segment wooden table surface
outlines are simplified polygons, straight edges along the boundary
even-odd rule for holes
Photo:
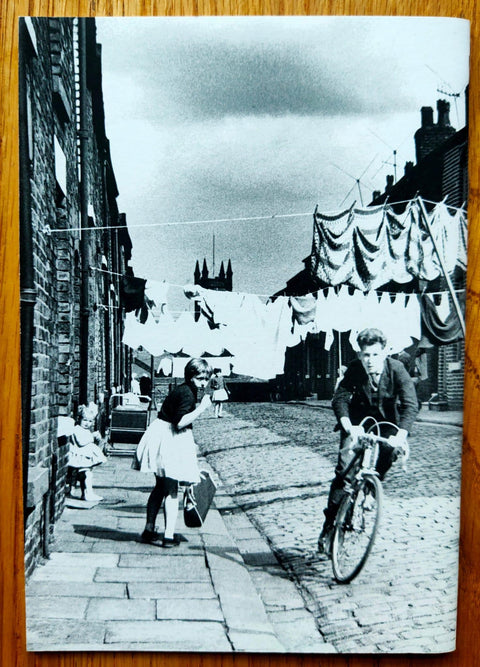
[[[1,110],[0,225],[0,514],[0,664],[4,667],[119,667],[167,665],[182,667],[201,663],[208,667],[224,667],[231,665],[317,665],[324,667],[411,666],[418,665],[476,667],[480,662],[480,443],[480,354],[478,343],[480,336],[480,269],[479,262],[480,226],[478,232],[480,169],[479,151],[480,55],[480,12],[474,0],[365,0],[361,2],[352,0],[244,1],[175,0],[168,2],[149,0],[0,0]],[[456,653],[439,656],[302,656],[98,653],[79,653],[27,654],[25,650],[25,629],[23,561],[23,528],[21,494],[21,476],[18,241],[17,70],[17,17],[24,15],[69,16],[239,14],[333,14],[442,15],[466,18],[471,21],[470,144],[469,259],[467,313],[465,428],[463,463],[458,631]]]

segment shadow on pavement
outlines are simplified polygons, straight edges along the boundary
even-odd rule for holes
[[[133,541],[140,542],[140,532],[127,532],[116,529],[112,529],[107,527],[94,526],[90,525],[73,525],[74,533],[98,539],[111,540],[109,541],[131,542]]]

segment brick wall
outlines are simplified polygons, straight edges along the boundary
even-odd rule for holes
[[[87,400],[99,403],[101,422],[105,425],[105,404],[111,387],[107,384],[106,353],[108,345],[110,358],[115,365],[124,352],[120,342],[122,317],[120,312],[110,308],[110,279],[95,269],[102,267],[102,255],[106,255],[111,272],[124,272],[129,253],[120,261],[120,252],[113,247],[114,232],[78,231],[81,219],[78,140],[79,79],[78,74],[78,32],[76,19],[31,18],[28,28],[34,48],[29,48],[26,60],[26,76],[30,138],[29,155],[19,156],[30,165],[30,204],[33,246],[33,277],[37,296],[34,311],[34,330],[32,344],[32,377],[27,510],[25,540],[25,564],[27,577],[46,552],[55,522],[63,510],[65,498],[65,479],[68,457],[68,441],[57,438],[58,415],[76,417],[80,396],[82,368],[80,361],[81,347],[87,342],[80,337],[80,302],[82,279],[82,251],[87,253],[90,270],[85,278],[88,282],[88,359]],[[92,226],[118,225],[118,210],[115,203],[116,187],[106,183],[103,167],[110,156],[104,130],[100,72],[96,48],[94,22],[87,24],[90,48],[88,85],[83,97],[87,110],[87,149],[85,153],[89,221]],[[114,320],[118,321],[116,336],[112,336]],[[87,239],[87,249],[82,245],[81,234]],[[50,235],[46,230],[47,225],[54,231]]]

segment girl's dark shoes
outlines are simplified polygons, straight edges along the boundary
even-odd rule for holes
[[[163,548],[170,548],[174,547],[179,546],[180,542],[180,538],[176,535],[172,538],[163,537],[162,544]]]
[[[158,532],[145,529],[141,536],[141,541],[145,543],[160,546],[162,543],[162,536]]]

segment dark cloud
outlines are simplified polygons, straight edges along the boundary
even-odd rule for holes
[[[167,78],[166,86],[162,85],[157,98],[161,106],[161,96],[170,95],[179,112],[186,112],[193,117],[220,117],[226,115],[272,115],[297,114],[301,115],[343,113],[348,106],[350,112],[360,112],[364,106],[361,98],[353,99],[348,90],[344,90],[340,79],[335,86],[320,65],[317,72],[293,46],[264,50],[257,47],[246,51],[235,47],[212,50],[211,45],[191,45],[177,54],[179,60],[171,63],[173,67],[159,75],[159,79]]]
[[[339,30],[339,23],[318,23],[316,31],[304,22],[292,22],[290,31],[285,29],[285,24],[273,22],[271,31],[264,22],[252,19],[231,24],[222,19],[215,21],[164,21],[100,24],[100,39],[106,30],[116,31],[124,47],[116,62],[117,71],[128,71],[145,90],[140,113],[148,117],[175,118],[179,120],[216,118],[227,115],[334,115],[357,114],[406,108],[410,100],[408,93],[395,86],[393,81],[401,66],[398,49],[384,40],[381,48],[372,49],[373,38],[384,39],[370,22],[344,20],[344,30]],[[284,25],[279,33],[274,29]]]

